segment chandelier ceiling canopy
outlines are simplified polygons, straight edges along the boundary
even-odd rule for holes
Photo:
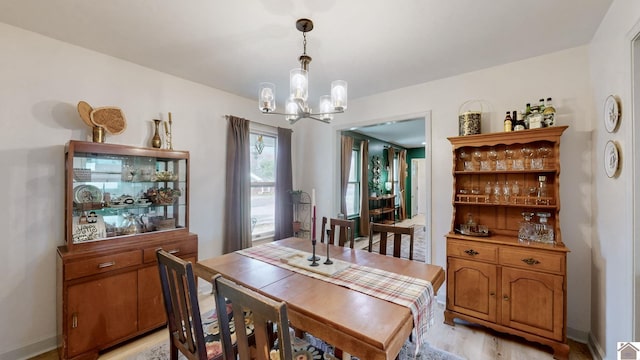
[[[274,83],[262,82],[259,88],[259,108],[262,113],[267,114],[271,114],[284,115],[290,124],[294,124],[299,120],[303,118],[309,118],[326,123],[330,123],[333,118],[333,114],[342,113],[347,109],[347,82],[342,80],[336,80],[331,83],[331,95],[324,95],[320,97],[318,111],[313,111],[307,102],[308,96],[308,66],[312,59],[306,52],[306,33],[313,29],[313,22],[309,19],[302,18],[296,21],[296,28],[303,33],[303,54],[299,56],[300,68],[295,68],[290,71],[290,94],[285,107],[284,113],[276,112],[276,103],[275,99],[276,91]]]

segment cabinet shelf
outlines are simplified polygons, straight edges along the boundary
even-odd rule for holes
[[[471,171],[463,170],[455,170],[453,174],[457,176],[460,175],[491,175],[524,174],[553,174],[557,172],[557,169],[546,168],[544,169],[537,169],[515,170],[489,170],[481,171],[475,170]]]

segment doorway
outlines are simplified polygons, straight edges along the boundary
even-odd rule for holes
[[[408,135],[397,137],[406,140],[406,137],[419,135],[420,139],[417,146],[410,147],[414,148],[418,147],[423,149],[425,154],[431,154],[431,111],[426,111],[421,113],[405,115],[392,118],[373,120],[368,122],[350,123],[344,125],[340,125],[335,128],[336,140],[336,147],[338,163],[340,158],[340,138],[343,132],[352,132],[355,130],[366,128],[377,133],[374,137],[385,141],[386,136],[397,135],[396,131],[412,122],[419,121],[423,126],[420,131],[414,131],[406,133]],[[431,182],[431,158],[427,156],[420,167],[422,174],[418,177],[417,181],[411,181],[412,175],[407,180],[413,182],[406,190],[412,192],[410,196],[411,204],[406,210],[414,216],[413,207],[416,203],[419,213],[424,216],[419,216],[420,224],[426,229],[424,234],[425,250],[425,259],[427,263],[432,263],[432,240],[431,227],[426,225],[431,224]],[[340,197],[340,184],[339,180],[340,174],[340,170],[337,164],[335,181],[336,199],[339,205]],[[413,185],[419,182],[420,195],[416,196],[412,193]],[[393,144],[406,148],[407,147],[393,141],[387,141]],[[407,164],[409,169],[411,169],[413,158],[411,163]],[[415,197],[417,201],[412,201]]]

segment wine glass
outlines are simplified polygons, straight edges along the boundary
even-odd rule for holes
[[[497,171],[497,164],[498,154],[496,150],[492,147],[488,152],[488,158],[493,162],[494,166],[494,167]]]
[[[522,147],[520,151],[522,155],[523,159],[528,159],[529,161],[525,161],[525,164],[528,163],[530,167],[531,163],[530,160],[534,154],[534,153],[533,149],[525,145],[525,146]]]
[[[494,194],[494,202],[499,204],[502,191],[502,187],[500,183],[500,182],[497,181],[494,186],[493,192]]]
[[[472,154],[473,159],[478,163],[478,168],[481,169],[481,163],[483,156],[482,152],[479,150],[475,150]]]
[[[463,168],[465,171],[469,171],[473,170],[473,166],[471,162],[469,161],[470,155],[468,152],[463,149],[461,149],[458,154],[459,158],[463,161]]]
[[[511,188],[508,182],[509,181],[505,181],[503,188],[503,195],[505,203],[509,203],[511,192]]]
[[[485,203],[488,203],[490,199],[490,196],[492,191],[492,187],[491,182],[487,182],[485,186],[484,192],[485,194]]]
[[[527,187],[527,199],[526,203],[529,204],[533,204],[532,197],[536,195],[537,193],[538,188],[534,185]]]
[[[513,150],[508,148],[506,148],[505,151],[505,158],[507,162],[507,164],[511,169],[515,168],[513,161],[514,160],[512,160],[515,154]]]
[[[517,204],[518,199],[517,198],[520,192],[520,187],[517,180],[516,180],[512,186],[512,190],[513,200],[514,204]]]
[[[538,156],[542,159],[542,168],[546,168],[547,166],[546,162],[547,162],[546,158],[550,155],[551,151],[551,149],[550,147],[546,145],[543,145],[537,149]]]

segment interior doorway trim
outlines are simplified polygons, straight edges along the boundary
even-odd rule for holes
[[[348,131],[353,128],[411,119],[424,119],[425,123],[425,175],[425,179],[424,188],[426,192],[426,204],[424,204],[425,214],[425,254],[427,263],[433,263],[433,246],[432,241],[433,235],[432,233],[433,229],[430,225],[432,222],[432,149],[433,139],[432,140],[431,112],[429,109],[424,111],[410,114],[405,114],[386,118],[374,119],[355,123],[339,124],[335,125],[334,129],[334,145],[336,145],[336,151],[338,162],[340,154],[339,148],[340,138],[342,131]],[[339,203],[339,192],[340,186],[338,183],[338,176],[336,175],[334,181],[334,189],[337,189],[335,198]],[[337,165],[335,173],[339,175],[339,165]]]
[[[640,119],[640,22],[632,28],[631,51],[631,99],[630,110],[631,117],[630,122],[632,138],[631,144],[632,150],[631,154],[639,154],[640,126],[636,126],[636,119]],[[632,221],[633,256],[633,341],[640,341],[640,221]],[[632,167],[632,194],[633,202],[631,219],[637,219],[640,214],[640,172],[640,156],[633,156]]]

